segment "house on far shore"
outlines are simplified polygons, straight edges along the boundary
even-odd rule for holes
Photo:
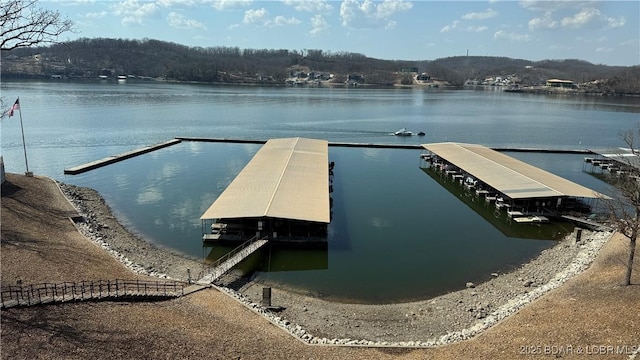
[[[416,80],[418,81],[429,82],[431,81],[431,76],[424,72],[416,76]]]
[[[572,89],[577,88],[577,85],[572,82],[573,81],[568,80],[552,79],[548,79],[546,82],[546,86],[549,87],[564,88],[568,88]]]

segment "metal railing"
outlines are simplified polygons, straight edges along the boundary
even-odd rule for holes
[[[188,285],[181,282],[176,282],[137,280],[127,280],[117,279],[115,280],[104,280],[73,282],[30,284],[32,285],[3,286],[0,290],[0,299],[3,308],[14,306],[28,306],[46,303],[103,299],[111,299],[127,297],[176,297],[184,295],[184,288]]]
[[[259,239],[257,236],[253,236],[253,237],[246,241],[240,245],[219,258],[210,264],[203,268],[203,269],[199,274],[198,278],[201,279],[209,273],[214,269],[222,264],[226,261],[254,243],[259,240],[263,240],[268,238],[268,236]]]

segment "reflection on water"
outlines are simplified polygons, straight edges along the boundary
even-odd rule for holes
[[[328,269],[329,259],[328,243],[317,243],[310,246],[295,246],[279,243],[281,244],[270,244],[260,249],[248,257],[233,269],[241,271],[244,275],[257,271],[268,273],[273,272],[294,271],[324,270]],[[236,248],[232,245],[216,244],[214,245],[204,245],[203,250],[206,255],[205,260],[205,264],[211,264]]]
[[[457,182],[430,167],[422,168],[423,171],[440,184],[448,191],[481,216],[507,237],[514,238],[549,240],[561,240],[568,234],[572,233],[575,227],[572,223],[555,219],[549,223],[519,223],[511,220],[504,211],[497,211],[493,203],[487,201],[481,196],[467,190]]]

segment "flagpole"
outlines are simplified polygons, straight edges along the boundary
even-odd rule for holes
[[[22,117],[21,110],[21,106],[18,107],[18,108],[20,115],[20,120],[22,137],[23,147],[25,160],[26,170],[25,175],[28,176],[32,176],[32,174],[29,170],[26,150],[26,146],[24,134]],[[19,102],[19,98],[18,97],[17,102]]]

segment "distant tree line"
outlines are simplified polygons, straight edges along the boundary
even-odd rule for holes
[[[367,85],[410,85],[414,83],[416,73],[428,73],[431,79],[443,81],[452,86],[461,86],[469,79],[481,79],[493,76],[515,75],[523,85],[543,85],[548,78],[566,79],[579,83],[594,82],[594,90],[615,93],[640,94],[640,66],[620,67],[593,64],[579,60],[553,60],[533,61],[500,57],[464,56],[451,57],[427,61],[382,60],[351,52],[331,52],[313,49],[296,50],[278,49],[241,49],[237,47],[190,47],[174,43],[144,38],[140,40],[97,38],[84,38],[73,41],[42,46],[17,48],[10,51],[2,51],[3,65],[3,77],[30,77],[55,75],[70,78],[94,78],[100,75],[132,75],[164,80],[215,83],[243,83],[282,84],[291,75],[292,69],[305,69],[309,71],[330,73],[334,75],[334,81],[343,82],[351,75],[359,75]],[[37,57],[39,61],[26,61]]]
[[[242,49],[235,47],[189,47],[174,43],[149,39],[135,40],[96,38],[83,38],[75,41],[43,47],[20,48],[11,52],[12,57],[21,58],[38,55],[46,60],[53,67],[48,70],[71,78],[98,77],[104,69],[109,69],[118,74],[134,74],[138,76],[180,81],[215,82],[238,82],[257,81],[281,83],[289,76],[288,69],[295,66],[308,68],[320,72],[328,72],[340,74],[359,74],[372,79],[373,83],[393,83],[393,79],[388,75],[403,67],[412,67],[416,65],[412,62],[377,60],[360,54],[344,52],[331,53],[320,50],[299,50]],[[5,72],[4,75],[20,75],[16,73]],[[9,54],[2,53],[4,58]]]

